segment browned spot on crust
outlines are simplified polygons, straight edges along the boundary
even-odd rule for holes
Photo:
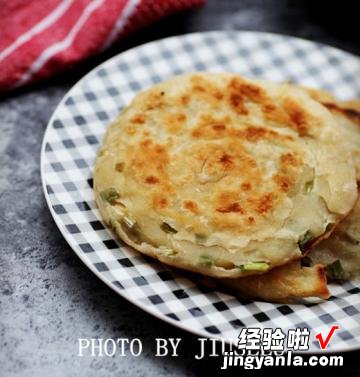
[[[150,139],[146,139],[142,140],[140,144],[141,146],[142,147],[146,148],[150,146],[152,144],[152,140]]]
[[[144,114],[137,114],[133,116],[130,120],[132,123],[141,124],[145,123],[146,119],[146,118]]]
[[[241,184],[241,189],[244,191],[250,191],[252,187],[251,183],[247,182],[245,182]]]
[[[273,140],[278,139],[276,140],[292,141],[293,137],[289,135],[285,135],[271,129],[249,124],[247,125],[243,125],[244,129],[236,129],[233,125],[232,119],[228,116],[220,117],[216,117],[209,115],[202,115],[199,120],[196,126],[192,131],[192,136],[196,138],[217,139],[226,137],[230,137],[240,139],[247,139],[248,141],[255,142],[262,139]]]
[[[240,91],[242,95],[246,97],[252,101],[259,103],[262,103],[266,98],[265,92],[259,87],[252,84],[251,84],[245,83],[247,84],[242,84],[240,87]]]
[[[212,128],[216,131],[222,131],[226,129],[226,125],[222,124],[216,124],[212,125]]]
[[[192,87],[192,91],[194,95],[197,95],[209,98],[211,98],[215,101],[220,101],[223,99],[224,95],[219,88],[208,80],[205,79],[205,78],[198,75],[194,75],[191,77]]]
[[[255,224],[255,220],[254,217],[250,216],[247,218],[247,222],[250,226],[251,225]]]
[[[300,162],[297,157],[293,154],[289,152],[290,153],[288,153],[281,155],[280,160],[281,165],[285,167],[290,166],[294,167],[298,166]]]
[[[287,135],[282,135],[277,132],[276,131],[261,127],[255,126],[248,126],[244,131],[240,131],[240,135],[244,137],[249,141],[254,142],[265,139],[270,140],[280,139],[281,140],[288,140],[290,141],[294,139],[291,136]]]
[[[270,131],[264,128],[253,126],[255,127],[247,127],[245,130],[245,137],[250,141],[257,141],[260,139],[264,139],[265,135],[272,131]]]
[[[289,115],[282,109],[278,106],[274,105],[276,104],[267,103],[262,106],[262,111],[264,116],[266,120],[272,121],[278,124],[289,124],[291,121]]]
[[[168,205],[168,200],[164,197],[158,195],[154,195],[153,198],[153,208],[156,209],[163,209],[167,207]]]
[[[135,178],[138,182],[142,183],[154,184],[156,179],[158,180],[156,187],[159,193],[163,192],[169,195],[173,192],[173,188],[169,180],[166,168],[169,162],[169,157],[165,147],[163,145],[157,144],[151,139],[147,138],[140,141],[136,148],[129,147],[127,153],[132,156],[131,163],[131,167]]]
[[[182,95],[180,99],[180,100],[183,105],[188,105],[189,101],[190,101],[190,97],[187,95]]]
[[[192,86],[192,90],[196,92],[200,92],[202,93],[206,92],[206,88],[204,86],[197,84]]]
[[[280,156],[279,163],[279,173],[273,176],[273,180],[280,190],[285,193],[290,191],[296,182],[297,178],[297,171],[295,168],[300,165],[301,159],[293,153],[289,152]]]
[[[230,80],[227,88],[230,107],[239,114],[244,115],[248,115],[248,109],[246,108],[245,101],[255,102],[261,104],[265,103],[268,99],[265,91],[261,88],[253,84],[249,83],[245,81],[240,78],[234,78]]]
[[[221,164],[222,164],[226,167],[232,164],[233,162],[233,157],[228,154],[225,153],[221,155],[220,160]]]
[[[334,103],[324,103],[322,104],[326,107],[331,111],[339,113],[360,126],[360,113],[358,110],[349,108],[344,108],[339,106]]]
[[[199,90],[199,92],[203,92],[202,93],[211,95],[214,99],[219,101],[223,99],[224,95],[219,91],[217,89],[209,90],[209,88],[206,88],[202,87],[201,90],[198,86]]]
[[[236,190],[232,191],[228,190],[229,191],[224,191],[218,194],[216,202],[216,212],[223,213],[229,213],[233,212],[238,213],[244,213],[244,209],[240,206],[239,201],[239,194]]]
[[[277,109],[278,111],[278,107],[275,104],[269,103],[263,105],[262,110],[264,113],[268,113],[270,114],[276,111]]]
[[[256,212],[260,214],[266,214],[273,208],[274,204],[274,197],[272,193],[262,195],[257,201],[256,206]]]
[[[234,202],[225,207],[217,208],[216,211],[222,213],[229,213],[234,212],[242,214],[246,213],[245,212],[243,208],[242,208],[238,202]]]
[[[183,203],[184,208],[194,213],[198,213],[198,207],[196,203],[190,200],[185,200]]]
[[[150,111],[156,109],[160,109],[164,107],[165,105],[165,96],[161,94],[161,92],[156,93],[154,92],[150,93],[149,94],[145,103],[145,109],[146,111]]]
[[[200,184],[204,184],[219,185],[219,188],[223,187],[227,189],[227,181],[234,181],[231,177],[235,177],[234,186],[223,192],[216,194],[219,201],[215,204],[214,208],[225,207],[230,204],[239,200],[241,182],[244,180],[251,182],[255,185],[261,180],[261,170],[256,161],[247,150],[242,142],[236,139],[233,140],[229,138],[221,145],[214,143],[208,143],[196,149],[194,156],[194,162],[196,162],[196,167],[194,166],[196,173],[196,178]]]
[[[245,105],[243,99],[244,98],[240,95],[235,93],[230,93],[229,98],[230,107],[237,113],[241,115],[248,115],[248,110]]]
[[[282,174],[275,174],[273,178],[274,182],[277,184],[281,191],[286,192],[287,192],[290,190],[294,183],[294,181],[290,176]]]
[[[153,176],[149,176],[145,178],[145,182],[149,184],[155,184],[159,182],[159,179],[157,177]]]
[[[169,132],[173,134],[178,132],[184,127],[184,123],[186,120],[186,115],[183,113],[179,112],[177,113],[169,114],[166,118],[165,123],[167,128]]]
[[[267,96],[265,91],[263,89],[256,85],[247,82],[238,77],[234,77],[236,78],[231,79],[229,85],[229,89],[234,91],[235,92],[240,96],[254,102],[258,103],[262,103],[267,100]]]
[[[160,154],[164,154],[162,153],[166,152],[164,147],[160,145],[156,145],[155,148],[155,153],[159,155]]]
[[[227,134],[233,132],[225,125],[231,123],[231,118],[228,116],[217,117],[210,115],[206,114],[201,116],[198,121],[198,122],[192,132],[192,136],[198,138],[198,137],[211,138],[217,138],[222,136],[226,136]]]
[[[289,98],[284,100],[284,107],[290,118],[291,122],[291,126],[298,132],[300,136],[304,136],[308,135],[310,115],[297,103]]]
[[[122,162],[118,162],[117,164],[116,162],[115,169],[116,171],[121,172],[123,171],[125,164]]]

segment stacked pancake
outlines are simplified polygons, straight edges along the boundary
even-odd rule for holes
[[[349,278],[360,266],[358,238],[360,234],[357,181],[360,176],[360,133],[357,103],[338,103],[327,93],[293,86],[288,83],[281,84],[247,79],[238,75],[225,73],[196,73],[173,78],[138,94],[109,127],[97,158],[94,177],[96,200],[104,220],[120,238],[137,250],[167,264],[216,278],[223,284],[242,295],[277,301],[310,296],[329,297],[325,272],[337,279]]]

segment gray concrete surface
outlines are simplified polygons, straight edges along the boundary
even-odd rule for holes
[[[75,255],[61,236],[46,206],[41,187],[39,166],[41,141],[50,115],[66,91],[85,73],[99,62],[116,53],[149,40],[175,34],[200,30],[221,29],[251,29],[285,33],[329,43],[355,53],[360,53],[353,29],[334,29],[330,13],[319,19],[319,9],[313,9],[310,1],[250,1],[222,0],[209,2],[205,8],[171,18],[133,36],[125,42],[120,43],[105,54],[74,70],[44,84],[9,95],[0,101],[0,377],[27,376],[76,376],[80,377],[129,376],[205,376],[225,375],[219,371],[220,363],[218,359],[195,360],[193,356],[198,348],[194,346],[195,337],[170,326],[143,312],[114,293],[92,274]],[[78,357],[78,338],[142,338],[143,351],[140,357]],[[183,337],[179,358],[154,358],[156,337]],[[359,352],[345,354],[345,365],[340,371],[347,376],[359,376],[360,371],[357,361]],[[296,370],[280,369],[275,371],[279,375],[296,374]],[[326,369],[326,375],[339,374],[339,369],[334,370]],[[317,368],[305,373],[323,375]]]

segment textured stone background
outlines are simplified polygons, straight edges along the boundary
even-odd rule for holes
[[[220,360],[212,359],[197,361],[193,358],[195,337],[172,327],[143,312],[114,293],[91,273],[80,261],[63,239],[52,219],[46,206],[41,187],[39,166],[41,142],[49,117],[64,94],[77,80],[98,63],[119,52],[147,41],[171,35],[204,30],[229,29],[261,30],[298,36],[330,44],[358,54],[360,47],[357,42],[356,13],[351,8],[351,2],[343,0],[341,10],[325,1],[245,0],[209,0],[207,6],[202,9],[175,16],[132,36],[129,40],[118,44],[105,54],[44,84],[12,94],[0,100],[0,342],[0,376],[57,376],[100,377],[112,375],[121,376],[205,376],[224,375],[219,369]],[[104,358],[76,357],[78,337],[122,338],[141,338],[143,342],[143,353],[139,358],[127,357]],[[154,337],[184,337],[179,358],[154,358]],[[345,364],[343,368],[302,370],[298,372],[322,375],[360,376],[358,359],[360,352],[345,353]],[[297,373],[284,368],[275,371],[280,375]],[[346,19],[346,25],[339,27],[338,19]],[[233,368],[233,374],[244,373]]]

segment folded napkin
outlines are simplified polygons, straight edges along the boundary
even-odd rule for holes
[[[0,92],[19,87],[26,84],[46,78],[68,68],[85,59],[102,51],[130,32],[170,14],[204,4],[205,0],[10,0],[0,0]]]

